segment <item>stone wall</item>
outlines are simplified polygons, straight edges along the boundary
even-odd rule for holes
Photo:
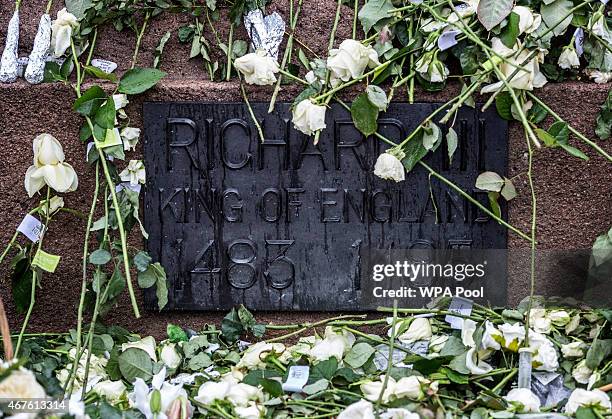
[[[32,138],[45,131],[58,138],[64,146],[68,161],[76,168],[80,181],[78,192],[65,195],[66,205],[83,212],[88,211],[93,187],[93,171],[84,161],[85,149],[77,137],[81,118],[70,109],[75,96],[71,88],[60,83],[31,86],[21,80],[11,85],[0,85],[0,137],[4,145],[0,158],[0,193],[2,208],[0,215],[0,243],[7,243],[21,219],[39,198],[28,199],[23,186],[23,176],[32,159],[31,148]],[[534,168],[538,200],[538,231],[540,249],[570,249],[589,248],[595,237],[612,226],[612,175],[611,164],[574,139],[572,143],[590,155],[591,161],[584,162],[552,148],[538,151]],[[152,22],[145,34],[138,60],[139,65],[150,67],[158,40],[167,31],[173,31],[171,39],[166,45],[161,68],[170,74],[154,90],[132,101],[127,110],[133,126],[142,126],[142,101],[241,101],[238,83],[211,83],[200,59],[188,60],[190,46],[179,43],[175,29],[191,21],[191,17],[166,14]],[[82,245],[85,221],[65,213],[58,217],[45,242],[48,250],[61,255],[63,259],[54,275],[44,275],[31,322],[31,331],[64,331],[76,324],[76,307],[80,290]],[[581,82],[546,85],[539,94],[556,112],[592,139],[594,122],[599,105],[604,101],[610,86]],[[196,329],[206,322],[218,322],[223,314],[176,312],[159,314],[145,311],[142,321],[135,322],[126,298],[105,322],[122,324],[142,333],[163,334],[167,320]],[[332,0],[306,0],[303,6],[296,37],[316,53],[324,56],[337,2]],[[135,35],[129,31],[118,33],[111,27],[101,30],[94,57],[109,59],[119,63],[119,73],[129,68],[135,42]],[[20,55],[28,55],[44,3],[26,2],[22,5]],[[526,144],[521,128],[514,123],[510,129],[509,154],[509,177],[525,172],[527,167]],[[510,222],[528,232],[530,220],[529,194],[525,175],[516,181],[520,196],[509,206]],[[13,331],[17,330],[22,320],[11,303],[9,274],[6,265],[0,269],[1,289]],[[528,275],[523,270],[512,273],[508,288],[509,301],[514,304],[527,294]],[[321,318],[325,313],[262,313],[257,317],[271,321],[287,321]],[[4,43],[5,30],[13,8],[13,1],[0,0],[0,45]],[[450,86],[445,92],[436,95],[418,91],[416,99],[423,102],[444,102],[457,92],[458,86]],[[350,8],[344,7],[336,39],[341,40],[350,36],[353,15]],[[539,290],[555,294],[571,285],[561,277],[538,285]],[[272,88],[248,88],[251,101],[268,101]],[[288,16],[288,0],[274,0],[268,9]],[[509,247],[516,249],[528,247],[522,239],[509,232]],[[296,94],[296,87],[289,86],[281,92],[279,100],[291,100]],[[601,145],[612,154],[612,141]],[[237,39],[248,39],[243,31],[238,31]],[[219,29],[223,37],[227,28],[220,25]],[[395,100],[406,100],[400,92]],[[57,1],[54,10],[61,6]]]

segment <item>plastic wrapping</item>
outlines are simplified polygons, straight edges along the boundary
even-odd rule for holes
[[[16,10],[9,22],[6,38],[5,47],[0,62],[0,82],[5,83],[10,83],[16,81],[18,74],[18,65],[17,61],[18,57],[19,25],[19,12]]]
[[[278,53],[280,45],[282,41],[285,30],[285,23],[281,16],[276,12],[264,17],[262,11],[258,9],[245,14],[244,19],[244,23],[251,40],[251,48],[254,50],[262,49],[266,51],[268,56],[278,60]]]
[[[35,37],[33,48],[29,56],[29,60],[25,72],[25,79],[32,84],[38,84],[43,81],[45,65],[46,65],[46,57],[51,41],[51,17],[47,14],[43,14],[41,17],[37,33]]]

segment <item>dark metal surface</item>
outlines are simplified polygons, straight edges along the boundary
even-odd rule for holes
[[[268,103],[254,103],[253,108],[262,125],[266,141],[261,144],[246,107],[236,103],[144,103],[146,182],[145,192],[145,225],[149,234],[148,249],[152,256],[166,267],[169,283],[169,309],[224,310],[242,302],[252,309],[283,310],[368,310],[376,307],[361,304],[362,278],[360,254],[368,249],[437,248],[467,248],[504,249],[507,244],[506,230],[456,193],[427,174],[419,165],[401,184],[382,180],[372,174],[376,157],[388,147],[376,138],[364,139],[353,126],[349,113],[337,105],[332,105],[326,116],[327,129],[323,131],[318,147],[313,145],[312,140],[292,128],[289,104],[278,104],[275,114],[266,114]],[[482,113],[470,108],[460,109],[454,128],[459,135],[459,146],[451,165],[446,156],[446,141],[426,162],[488,206],[487,194],[473,187],[477,175],[487,169],[505,175],[507,167],[507,123],[490,111]],[[379,132],[398,143],[439,105],[393,103],[379,120]],[[506,274],[500,271],[496,298],[505,298]],[[154,292],[146,292],[147,307],[154,307]]]

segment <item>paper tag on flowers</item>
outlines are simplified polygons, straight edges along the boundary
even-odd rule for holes
[[[458,43],[457,38],[456,40],[457,35],[461,33],[461,31],[455,30],[450,30],[441,34],[438,38],[437,42],[438,48],[442,51],[450,48],[454,46]]]
[[[460,297],[453,297],[449,306],[448,311],[467,316],[471,314],[473,303],[471,300]],[[453,329],[461,330],[463,326],[463,318],[451,315],[446,315],[445,321],[449,323]]]
[[[123,144],[120,134],[118,129],[107,129],[105,136],[104,141],[96,141],[95,143],[97,148],[100,149]]]
[[[35,255],[32,261],[32,265],[38,267],[43,270],[47,272],[53,273],[56,269],[58,265],[60,260],[60,256],[50,254],[45,252],[40,248]]]
[[[37,243],[45,229],[44,224],[35,217],[29,214],[27,214],[22,221],[18,227],[17,230],[23,234],[34,243]]]
[[[581,28],[577,28],[574,33],[574,40],[576,52],[579,57],[583,55],[584,51],[583,44],[584,46],[584,30]]]
[[[113,72],[117,67],[116,63],[108,60],[102,59],[94,59],[91,61],[91,65],[103,71],[104,73],[109,74]]]
[[[283,391],[288,392],[301,392],[303,388],[306,384],[308,380],[309,376],[309,366],[291,366],[289,370],[288,375],[286,382],[282,384]]]

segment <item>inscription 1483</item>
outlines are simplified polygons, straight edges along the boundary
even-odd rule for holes
[[[347,111],[334,104],[326,114],[327,129],[322,132],[319,144],[291,127],[291,112],[288,104],[278,104],[275,114],[266,114],[267,104],[254,104],[253,108],[262,125],[265,141],[261,143],[245,106],[237,103],[144,103],[146,182],[145,194],[145,226],[149,234],[148,247],[152,256],[163,264],[169,276],[169,309],[225,310],[241,302],[253,309],[290,310],[366,310],[376,308],[361,300],[362,285],[361,258],[369,249],[462,248],[505,249],[506,231],[459,195],[417,168],[400,184],[374,177],[373,167],[377,158],[388,146],[374,137],[364,138],[355,128]],[[484,204],[488,203],[487,193],[474,189],[474,180],[485,169],[505,174],[507,167],[507,124],[491,112],[482,113],[467,107],[460,111],[454,127],[459,135],[459,146],[451,164],[443,151],[429,156],[427,162]],[[398,143],[439,105],[433,104],[413,104],[393,103],[379,121],[379,132]],[[147,305],[153,307],[154,294],[147,293]],[[505,277],[500,273],[500,284],[505,290]]]

